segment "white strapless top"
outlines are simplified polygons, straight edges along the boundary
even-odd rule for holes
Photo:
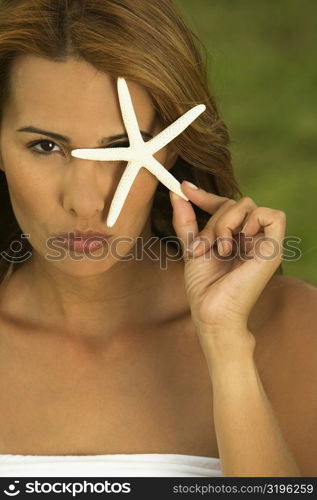
[[[0,454],[0,477],[97,477],[101,476],[110,477],[132,477],[136,476],[163,477],[221,477],[220,458],[175,454],[169,454],[151,453],[149,454],[116,454],[94,455],[36,455]]]

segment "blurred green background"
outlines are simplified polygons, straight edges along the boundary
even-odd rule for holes
[[[209,55],[209,77],[210,87],[217,100],[220,112],[228,127],[231,137],[234,168],[244,196],[251,196],[259,206],[266,206],[285,211],[287,216],[286,236],[295,238],[284,255],[291,257],[291,246],[297,249],[296,260],[283,260],[284,275],[295,276],[317,285],[317,163],[317,0],[174,0],[186,21],[203,42]]]

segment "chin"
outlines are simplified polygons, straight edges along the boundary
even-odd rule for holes
[[[67,257],[63,260],[50,261],[50,265],[56,268],[60,271],[70,276],[75,277],[91,277],[100,275],[106,272],[116,264],[116,261],[112,259],[108,256],[101,259],[97,258],[93,259],[92,254],[89,258],[85,256],[81,255],[76,255],[78,256]]]

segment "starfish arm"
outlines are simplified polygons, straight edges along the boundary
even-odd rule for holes
[[[108,227],[112,227],[115,223],[121,211],[123,205],[126,199],[130,189],[140,169],[140,165],[135,162],[130,162],[125,169],[118,184],[117,188],[113,197],[107,218],[107,222],[106,223]]]
[[[184,114],[154,137],[145,143],[146,145],[147,152],[153,154],[161,149],[184,131],[201,113],[205,111],[206,107],[204,104],[200,104],[191,109]]]
[[[181,189],[179,181],[159,162],[153,157],[150,157],[144,166],[146,168],[154,175],[156,176],[159,181],[163,184],[170,190],[174,192],[181,197],[187,201],[189,200],[184,194]]]
[[[132,147],[137,146],[144,143],[139,127],[137,119],[132,102],[128,86],[125,79],[119,76],[117,80],[117,85],[119,100],[122,116],[127,133]]]
[[[131,157],[131,149],[126,147],[124,148],[97,148],[79,149],[75,149],[71,151],[71,155],[78,158],[85,159],[101,161],[128,161]]]

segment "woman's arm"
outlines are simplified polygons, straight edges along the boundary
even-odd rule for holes
[[[277,318],[276,307],[268,322],[268,329],[259,337],[258,330],[255,337],[249,323],[250,312],[282,261],[286,221],[286,213],[266,207],[257,207],[251,198],[245,197],[237,201],[216,195],[197,188],[192,188],[183,180],[182,188],[190,201],[186,201],[171,193],[171,200],[173,207],[173,226],[184,250],[184,275],[185,287],[191,310],[191,316],[207,360],[213,388],[215,427],[224,476],[307,476],[316,470],[317,429],[316,421],[317,338],[315,326],[317,322],[317,302],[314,288],[309,286],[310,306],[306,309],[307,298],[296,285],[295,300],[285,300],[282,317],[292,318],[285,321],[282,330],[269,331]],[[210,213],[211,217],[203,229],[199,230],[196,216],[191,203]],[[265,362],[269,367],[261,371],[261,379],[255,361],[255,352],[260,340],[261,349],[265,347]],[[264,385],[270,392],[270,398],[266,394],[261,382],[265,379],[272,383]],[[195,249],[189,245],[197,240],[201,242]],[[300,327],[295,327],[294,315],[299,318]],[[274,366],[272,377],[268,377],[270,365]],[[275,413],[270,403],[273,394]],[[307,394],[307,382],[311,391]]]
[[[284,437],[262,384],[254,360],[254,352],[255,342],[253,337],[248,337],[248,332],[241,332],[241,338],[246,333],[246,337],[242,342],[236,332],[222,332],[218,335],[213,332],[204,332],[199,336],[207,362],[212,382],[213,394],[214,421],[222,468],[223,476],[258,477],[296,477],[302,475]]]

